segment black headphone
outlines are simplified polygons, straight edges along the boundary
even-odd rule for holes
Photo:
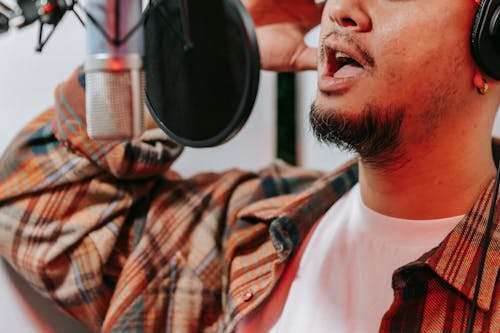
[[[476,13],[471,34],[471,48],[472,54],[476,62],[482,71],[489,76],[500,81],[500,0],[482,0]],[[493,195],[486,228],[484,238],[481,243],[482,250],[472,304],[467,321],[466,333],[471,333],[474,329],[474,325],[477,308],[477,302],[483,275],[486,255],[492,236],[493,220],[495,216],[495,206],[497,199],[500,181],[500,163],[497,168],[497,174],[495,182]]]
[[[477,11],[471,33],[471,48],[472,54],[476,62],[484,73],[497,80],[500,80],[500,0],[482,0]]]

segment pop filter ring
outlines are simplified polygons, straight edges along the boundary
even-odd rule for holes
[[[164,120],[168,117],[161,114],[166,110],[160,110],[157,99],[151,89],[152,85],[158,84],[153,76],[157,75],[154,71],[147,66],[156,60],[148,54],[150,50],[147,43],[156,43],[154,36],[157,32],[149,31],[148,21],[150,17],[147,18],[144,25],[146,44],[145,60],[146,72],[146,104],[153,118],[161,129],[174,140],[183,145],[193,147],[209,147],[221,144],[229,140],[241,129],[251,113],[258,89],[260,69],[260,60],[257,41],[253,21],[243,5],[237,0],[220,0],[224,3],[225,14],[228,24],[237,24],[236,30],[242,33],[240,37],[244,42],[243,45],[245,55],[244,64],[244,75],[240,79],[244,81],[242,93],[239,99],[239,104],[235,109],[231,119],[216,134],[206,138],[195,138],[182,134]],[[213,112],[216,110],[201,110],[198,112]],[[183,112],[183,110],[172,110],[172,112]],[[233,21],[237,17],[237,22]]]

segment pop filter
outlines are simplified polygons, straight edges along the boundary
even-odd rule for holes
[[[149,13],[144,24],[145,43],[146,102],[150,112],[162,130],[179,143],[193,147],[208,147],[223,143],[231,138],[243,126],[251,111],[256,96],[259,78],[260,62],[254,27],[251,19],[243,5],[237,0],[170,0],[155,4],[156,8]]]

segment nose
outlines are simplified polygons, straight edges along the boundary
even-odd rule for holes
[[[359,0],[331,0],[327,2],[328,10],[328,14],[331,21],[336,23],[340,27],[353,30],[353,31],[364,32],[371,30],[372,24],[370,16],[362,6]]]

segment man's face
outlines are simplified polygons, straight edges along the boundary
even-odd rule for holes
[[[448,115],[456,116],[467,107],[467,99],[474,91],[472,84],[474,65],[469,49],[470,30],[476,6],[472,0],[328,0],[324,10],[321,25],[321,38],[318,71],[318,94],[312,111],[313,127],[319,124],[319,131],[327,132],[329,126],[339,138],[331,138],[329,133],[317,133],[326,141],[344,140],[343,135],[347,135],[347,140],[355,141],[340,144],[358,151],[362,157],[374,149],[376,154],[388,154],[410,145],[437,130]],[[370,146],[370,136],[375,136],[378,140],[389,135],[383,131],[387,125],[392,136],[386,141],[394,141],[393,146],[387,148]],[[341,133],[343,129],[349,133]]]

